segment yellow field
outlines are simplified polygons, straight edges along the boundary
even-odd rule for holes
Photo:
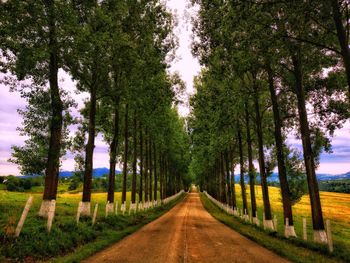
[[[331,223],[332,231],[335,243],[341,246],[347,246],[350,250],[350,194],[335,193],[327,192],[320,192],[324,220],[330,219]],[[293,206],[293,215],[295,228],[298,236],[302,237],[302,218],[307,218],[308,234],[308,238],[312,239],[312,225],[310,204],[309,195],[304,195],[300,202]],[[269,187],[269,193],[272,212],[278,219],[278,231],[283,234],[283,210],[281,200],[280,189],[276,187]],[[260,185],[255,187],[258,210],[258,215],[260,219],[262,219],[263,207],[262,194]],[[238,206],[242,208],[241,189],[239,185],[235,186],[237,197]],[[248,205],[250,208],[250,195],[249,186],[247,186],[247,193]]]

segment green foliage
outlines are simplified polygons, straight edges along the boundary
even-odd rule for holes
[[[6,185],[6,189],[9,191],[14,191],[19,192],[28,191],[32,189],[32,187],[37,186],[39,186],[43,184],[43,178],[39,177],[33,177],[21,178],[14,176],[8,176],[3,178],[5,178],[4,184]]]
[[[52,107],[51,109],[50,95],[47,89],[43,87],[35,87],[30,85],[26,86],[17,87],[17,90],[21,92],[21,96],[29,103],[24,110],[17,110],[23,119],[22,127],[17,128],[21,136],[29,137],[25,141],[23,146],[12,146],[12,158],[8,160],[18,165],[22,174],[25,175],[43,175],[45,171],[49,147],[49,126],[51,118]],[[70,143],[68,135],[69,135],[68,126],[76,122],[70,113],[70,107],[75,106],[74,101],[70,98],[66,92],[62,92],[62,99],[65,101],[64,106],[64,122],[63,143],[61,149],[61,156],[65,155]],[[15,83],[10,84],[15,86]]]
[[[333,192],[342,193],[350,193],[350,180],[333,180],[329,181],[319,181],[319,187],[321,191]]]
[[[286,155],[287,157],[286,161],[287,179],[289,184],[290,196],[292,204],[293,205],[299,202],[303,195],[305,195],[308,191],[307,186],[307,182],[303,160],[300,153],[297,150],[286,147]]]

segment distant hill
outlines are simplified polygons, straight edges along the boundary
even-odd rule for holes
[[[337,175],[321,174],[317,174],[317,177],[319,181],[337,180],[350,180],[350,172],[348,172],[346,173]]]
[[[107,168],[96,168],[94,169],[93,170],[93,177],[103,177],[103,175],[108,175],[109,173],[109,169]],[[74,172],[72,171],[62,171],[59,173],[59,177],[69,177],[73,176]],[[116,173],[119,174],[122,172],[116,169]]]
[[[337,175],[325,174],[317,174],[317,177],[318,181],[323,181],[342,180],[350,180],[350,172],[348,172],[346,173]],[[273,173],[272,175],[268,177],[268,181],[271,182],[278,182],[279,180],[278,173]],[[240,176],[239,175],[235,175],[235,180],[238,181],[240,180]],[[257,177],[258,181],[260,179],[259,174]]]

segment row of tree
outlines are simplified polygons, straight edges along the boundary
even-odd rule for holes
[[[28,101],[28,106],[19,112],[23,115],[23,127],[19,128],[21,134],[28,137],[23,147],[14,147],[12,162],[19,164],[23,174],[45,174],[45,186],[42,205],[39,214],[46,217],[51,201],[56,198],[60,163],[67,150],[73,150],[76,154],[77,169],[83,172],[83,192],[81,210],[81,215],[90,215],[90,208],[95,139],[100,132],[109,146],[110,168],[108,195],[109,209],[113,210],[116,164],[123,163],[122,203],[126,201],[127,183],[127,173],[132,172],[131,202],[135,203],[137,193],[140,201],[157,200],[159,191],[162,198],[179,190],[185,184],[188,162],[188,141],[183,122],[176,112],[177,95],[183,90],[183,84],[177,75],[169,75],[167,70],[169,63],[173,59],[177,41],[172,32],[175,21],[162,2],[157,0],[84,1],[56,0],[30,1],[9,0],[1,3],[0,17],[1,71],[8,72],[4,81],[6,85],[19,92]],[[77,105],[59,83],[59,71],[66,72],[75,80],[77,92],[84,92],[90,95],[80,112],[82,117],[71,116],[71,107]],[[75,125],[77,131],[75,138],[71,141],[69,125]],[[138,179],[139,189],[136,189]]]
[[[285,227],[286,236],[295,236],[293,222],[292,205],[299,200],[304,193],[303,185],[307,185],[310,199],[315,242],[327,242],[317,180],[315,170],[319,163],[319,156],[322,151],[331,152],[330,137],[349,118],[350,82],[348,37],[349,39],[348,1],[331,0],[317,1],[252,1],[192,0],[193,4],[199,5],[198,18],[193,19],[195,39],[193,46],[193,52],[199,59],[204,68],[201,74],[196,80],[197,93],[191,100],[192,112],[190,123],[193,144],[191,169],[196,174],[202,187],[221,201],[236,208],[236,195],[234,185],[234,169],[239,164],[241,192],[244,212],[248,214],[248,203],[246,195],[245,174],[249,179],[252,216],[256,222],[256,208],[255,187],[256,173],[253,160],[258,160],[266,227],[274,230],[272,218],[267,179],[277,165],[278,169],[284,216],[290,222]],[[303,155],[286,144],[287,137],[294,133],[302,142]]]

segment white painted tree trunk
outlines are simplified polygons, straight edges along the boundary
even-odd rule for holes
[[[325,243],[326,245],[327,241],[327,235],[325,230],[314,230],[314,241],[317,243]]]
[[[272,231],[276,230],[274,228],[273,221],[271,220],[264,220],[264,229],[270,230]]]
[[[114,203],[109,203],[109,201],[106,205],[106,218],[109,214],[113,214],[114,212]]]
[[[46,218],[48,217],[48,215],[50,208],[51,204],[51,200],[42,200],[42,201],[38,215],[41,217]]]
[[[297,237],[294,226],[285,226],[285,229],[284,234],[286,238],[291,237]]]
[[[90,217],[91,215],[91,203],[89,202],[81,202],[80,211],[80,215],[82,216],[86,216]]]

